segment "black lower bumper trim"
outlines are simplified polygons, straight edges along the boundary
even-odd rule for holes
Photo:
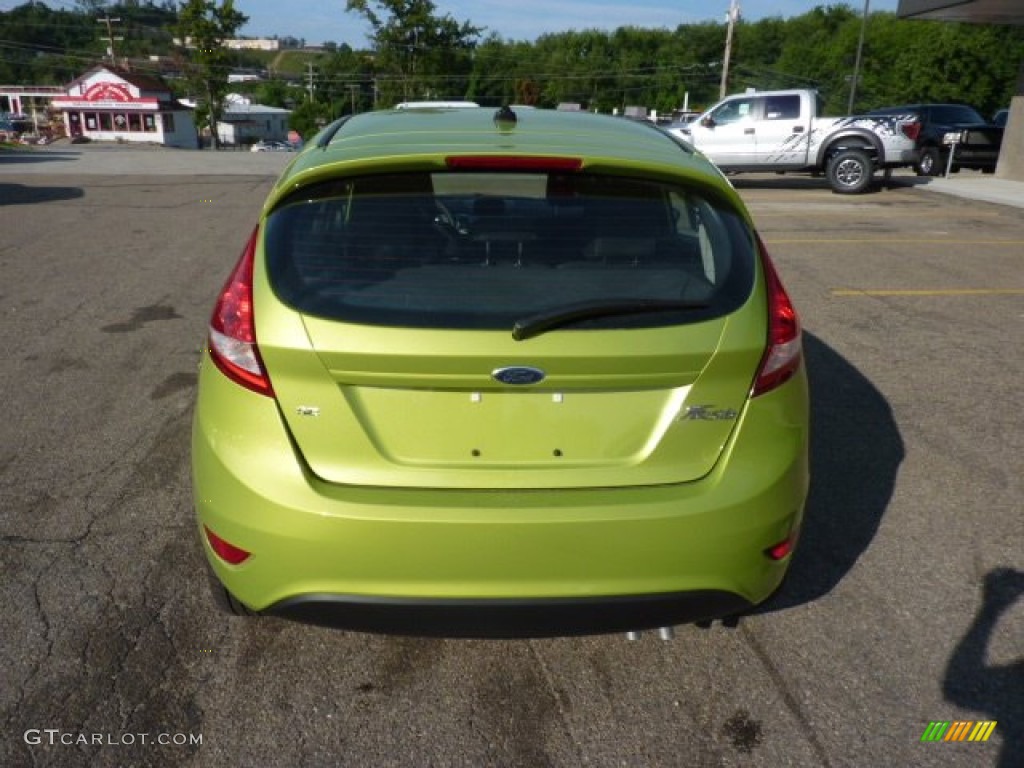
[[[498,638],[547,637],[623,632],[679,625],[741,613],[753,607],[750,602],[733,593],[714,590],[675,593],[581,598],[494,599],[407,599],[328,594],[309,594],[286,599],[267,608],[261,613],[334,628],[386,634],[439,637]]]

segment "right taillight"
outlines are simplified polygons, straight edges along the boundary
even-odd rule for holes
[[[766,282],[768,305],[768,334],[767,347],[760,364],[751,393],[754,397],[767,393],[789,380],[800,367],[802,356],[801,329],[798,315],[780,279],[763,243],[758,239],[758,245]]]
[[[239,260],[220,293],[210,321],[209,338],[209,353],[214,364],[229,378],[238,384],[260,394],[272,396],[273,392],[270,380],[265,370],[257,348],[253,307],[253,267],[259,230],[257,226],[251,235]]]

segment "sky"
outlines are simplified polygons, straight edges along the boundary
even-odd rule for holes
[[[449,15],[458,22],[469,22],[478,27],[486,27],[485,36],[493,31],[506,40],[534,40],[543,34],[595,28],[609,30],[622,26],[674,29],[677,25],[714,21],[725,22],[730,0],[433,0],[438,16]],[[368,26],[362,17],[345,12],[345,0],[235,0],[235,7],[251,19],[240,33],[248,37],[290,36],[314,44],[330,41],[358,48],[365,47]],[[737,0],[743,20],[754,21],[768,17],[787,17],[801,15],[818,6],[846,4],[859,13],[865,8],[863,0]],[[899,0],[868,0],[870,10],[894,12]]]

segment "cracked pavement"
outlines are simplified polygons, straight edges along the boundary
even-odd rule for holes
[[[0,153],[0,404],[0,605],[4,618],[0,651],[0,766],[524,766],[1010,766],[1024,747],[1024,585],[1024,413],[1018,405],[1024,369],[1024,306],[1019,295],[842,297],[838,288],[1023,287],[1024,223],[1016,210],[949,199],[909,185],[855,198],[839,198],[814,179],[737,182],[803,315],[814,399],[813,491],[805,531],[790,579],[777,597],[734,627],[679,627],[673,641],[615,636],[523,641],[455,641],[362,635],[262,618],[243,620],[218,614],[209,596],[191,509],[188,449],[196,364],[214,295],[237,257],[282,158],[240,158],[233,174],[230,158],[177,152],[139,151],[68,150],[13,162]],[[921,733],[932,720],[998,720],[990,743],[921,744]],[[187,736],[186,743],[153,744],[158,735]]]

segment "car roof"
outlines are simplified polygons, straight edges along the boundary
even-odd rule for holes
[[[806,94],[817,94],[817,91],[813,89],[797,88],[783,89],[764,90],[748,89],[747,91],[730,94],[725,99],[766,97],[789,96],[795,95],[800,96]]]
[[[362,113],[335,122],[316,136],[285,170],[267,204],[268,209],[299,187],[347,174],[445,170],[447,157],[458,155],[503,155],[534,157],[579,157],[586,171],[624,174],[633,171],[644,177],[688,181],[731,200],[737,209],[743,209],[734,190],[716,168],[691,146],[651,124],[606,115],[538,109],[514,110],[515,120],[501,120],[495,107],[392,110]]]

